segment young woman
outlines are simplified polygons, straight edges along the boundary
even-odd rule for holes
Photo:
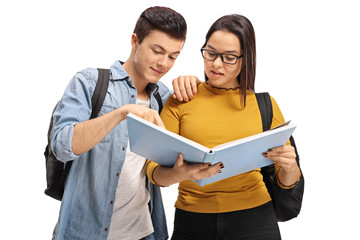
[[[204,60],[205,81],[198,86],[196,96],[189,102],[181,103],[170,97],[162,110],[161,117],[167,129],[199,143],[210,148],[220,144],[262,132],[262,122],[254,91],[256,59],[255,36],[252,25],[246,17],[238,15],[228,15],[220,18],[212,25],[207,34],[205,43],[201,49]],[[280,239],[280,233],[269,194],[258,169],[200,187],[190,179],[199,178],[200,173],[188,171],[192,166],[185,164],[180,154],[177,164],[172,168],[158,166],[154,163],[148,161],[148,175],[154,183],[163,186],[167,186],[180,181],[178,198],[175,204],[176,210],[172,240],[185,239]],[[273,148],[263,155],[276,163],[277,176],[279,185],[284,188],[294,186],[300,177],[301,173],[295,159],[294,150],[289,143],[285,146]],[[271,97],[273,109],[272,128],[285,122],[284,118],[275,100]],[[219,167],[227,167],[220,165],[213,166],[214,172],[220,172]]]

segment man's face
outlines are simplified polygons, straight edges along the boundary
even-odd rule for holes
[[[139,45],[137,39],[133,39],[132,44],[134,51],[134,60],[136,72],[137,76],[144,80],[148,82],[154,83],[158,82],[160,78],[166,74],[173,66],[183,46],[184,42],[183,40],[175,39],[164,33],[160,31],[156,30],[152,30],[149,35],[148,34]]]

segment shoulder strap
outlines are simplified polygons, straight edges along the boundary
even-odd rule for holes
[[[163,107],[163,103],[161,98],[159,92],[156,92],[154,95],[154,96],[156,99],[158,103],[159,107],[158,113],[159,112],[160,113]]]
[[[263,131],[265,131],[271,128],[271,126],[273,115],[273,111],[270,96],[268,92],[263,92],[265,93],[256,93],[256,96],[261,115],[263,127]],[[300,166],[299,157],[299,156],[293,136],[291,136],[290,139],[291,145],[295,148],[296,158],[299,167]]]
[[[263,131],[268,131],[271,127],[273,115],[273,110],[270,96],[268,92],[263,92],[265,93],[256,93],[256,97],[261,116],[263,128]],[[263,178],[274,204],[275,204],[276,200],[275,196],[272,190],[270,180],[273,182],[275,181],[275,168],[273,164],[272,165],[266,166],[260,169],[263,176]]]
[[[98,68],[98,78],[97,82],[92,98],[92,113],[90,119],[96,118],[99,113],[106,95],[109,83],[109,70],[107,69],[102,69]]]
[[[260,110],[263,127],[263,131],[269,130],[271,127],[273,115],[273,112],[271,100],[270,96],[268,92],[263,92],[265,93],[256,93],[256,96],[258,104]]]

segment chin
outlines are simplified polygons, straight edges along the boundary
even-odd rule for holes
[[[148,78],[148,82],[150,83],[154,83],[155,84],[160,81],[161,77],[160,78],[156,77],[151,77],[153,78]]]
[[[222,83],[220,81],[216,80],[210,80],[209,78],[208,82],[211,86],[220,88],[221,86],[222,88]]]
[[[230,82],[224,79],[217,79],[213,80],[209,79],[208,82],[211,86],[219,88],[234,89],[239,88],[240,86],[239,84],[232,82]]]

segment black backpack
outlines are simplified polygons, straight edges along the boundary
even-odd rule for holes
[[[275,174],[275,169],[274,164],[261,168],[261,172],[266,186],[271,197],[275,213],[278,221],[287,221],[291,219],[296,217],[300,212],[301,208],[304,189],[304,178],[302,172],[300,180],[292,189],[284,189],[278,186]],[[273,116],[273,112],[270,95],[267,93],[256,93],[256,96],[258,103],[261,115],[263,127],[263,131],[270,129],[272,121]],[[296,158],[297,163],[300,168],[299,157],[295,143],[294,139],[291,135],[290,139],[291,145],[295,148]]]
[[[65,187],[65,183],[71,168],[72,160],[65,163],[58,160],[54,155],[51,148],[51,139],[53,131],[54,123],[53,114],[57,106],[57,104],[53,111],[49,128],[48,133],[48,143],[45,149],[44,156],[45,154],[47,188],[44,190],[45,194],[53,198],[61,201],[62,199]],[[102,69],[98,68],[99,76],[98,74],[98,79],[93,95],[91,99],[92,105],[92,111],[90,119],[96,118],[103,104],[107,91],[109,83],[109,69]],[[157,91],[154,95],[158,103],[159,107],[159,114],[162,109],[163,105],[160,95]]]
[[[59,103],[58,102],[53,111],[49,127],[48,134],[48,143],[45,149],[44,156],[45,154],[47,188],[44,190],[45,194],[53,198],[61,201],[64,193],[65,183],[71,167],[72,161],[64,163],[58,160],[54,155],[51,148],[51,139],[53,131],[54,126],[54,122],[53,115],[55,110]],[[107,90],[109,82],[109,69],[98,69],[99,75],[97,83],[91,100],[92,104],[92,111],[90,119],[96,118],[101,108],[106,95]]]

